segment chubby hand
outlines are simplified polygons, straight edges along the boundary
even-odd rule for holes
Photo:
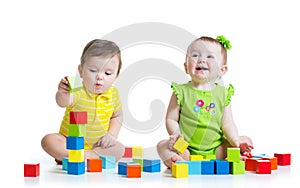
[[[182,137],[183,139],[183,135],[179,133],[174,133],[176,134],[171,135],[169,139],[169,149],[173,151],[177,151],[173,148],[173,146],[179,137]]]
[[[254,149],[253,145],[251,145],[253,144],[247,141],[242,140],[238,142],[237,145],[240,149],[240,153],[244,156],[251,156],[251,150]]]
[[[101,147],[102,149],[111,147],[115,145],[117,141],[115,137],[109,133],[107,133],[102,137],[100,138],[96,144],[96,146]]]
[[[69,88],[68,83],[67,76],[63,78],[62,78],[58,86],[58,92],[65,94],[67,94],[69,92]]]

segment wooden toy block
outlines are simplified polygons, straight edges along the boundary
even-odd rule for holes
[[[270,160],[263,160],[259,159],[261,160],[257,160],[257,168],[256,172],[259,174],[271,174],[271,164]]]
[[[190,161],[194,161],[203,160],[204,158],[204,156],[200,155],[190,155]]]
[[[187,164],[188,166],[188,175],[200,175],[201,173],[201,163],[203,162],[199,161],[177,161],[176,164]]]
[[[262,159],[260,158],[247,158],[245,161],[245,170],[248,171],[256,171],[257,169],[257,160]]]
[[[85,173],[85,163],[84,161],[82,162],[68,162],[68,168],[67,173],[69,174],[76,175],[80,175]]]
[[[100,156],[100,158],[102,161],[102,168],[105,169],[112,169],[116,167],[116,157],[114,156]]]
[[[230,165],[228,161],[222,160],[214,160],[215,164],[215,174],[222,175],[226,175],[230,173]]]
[[[188,164],[173,163],[172,166],[172,176],[176,178],[187,178],[188,176]]]
[[[230,162],[237,162],[237,164],[240,160],[240,148],[227,148],[227,160]]]
[[[68,136],[66,142],[66,148],[72,150],[79,150],[84,149],[84,137],[80,137]]]
[[[215,166],[215,165],[214,161],[203,160],[202,162],[201,160],[201,174],[206,175],[210,175],[216,173],[214,172]]]
[[[69,158],[66,157],[62,158],[62,170],[63,170],[67,171],[68,167],[68,159]]]
[[[146,172],[160,172],[161,168],[161,161],[159,159],[155,160],[152,160],[144,159],[143,164],[143,171]]]
[[[69,124],[68,127],[68,135],[71,136],[80,137],[84,137],[86,134],[86,125],[84,124]]]
[[[214,154],[210,155],[206,155],[205,154],[204,159],[211,160],[215,160],[216,159],[216,155]]]
[[[78,91],[82,88],[82,79],[80,77],[76,76],[71,76],[67,77],[69,89],[69,93],[73,92]]]
[[[141,146],[133,146],[132,149],[132,157],[143,157],[143,147]]]
[[[181,137],[179,137],[173,146],[173,148],[177,150],[178,152],[182,154],[187,148],[189,144]]]
[[[142,172],[141,165],[139,164],[127,164],[127,177],[130,178],[140,178],[141,176],[141,170]]]
[[[271,163],[271,170],[277,170],[278,168],[278,161],[277,157],[265,157],[261,159],[264,160],[269,160]]]
[[[87,171],[90,172],[102,172],[102,160],[98,158],[88,158],[87,161]]]
[[[127,168],[128,164],[138,164],[136,163],[131,161],[129,162],[118,162],[118,174],[121,175],[126,175],[127,177]]]
[[[24,177],[38,177],[40,174],[40,163],[36,163],[38,164],[24,164]]]
[[[130,147],[125,147],[125,151],[123,157],[124,158],[132,158],[132,148]]]
[[[279,167],[280,166],[286,166],[291,165],[291,154],[289,153],[284,154],[282,153],[276,153],[275,152],[274,157],[277,157]]]
[[[133,160],[132,158],[133,162],[140,164],[141,166],[142,172],[143,170],[143,164],[144,160],[141,158],[133,158]]]
[[[241,161],[237,162],[230,162],[230,174],[235,174],[233,175],[241,174],[245,174],[245,161]]]
[[[68,156],[69,162],[83,162],[84,160],[84,150],[68,150]]]
[[[70,111],[70,122],[68,123],[73,124],[87,124],[87,112],[85,111]]]
[[[256,154],[251,157],[253,158],[260,158],[267,157],[267,155],[265,154]]]

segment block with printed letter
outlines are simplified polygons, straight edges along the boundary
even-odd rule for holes
[[[87,124],[88,120],[87,122],[88,119],[87,116],[87,112],[85,111],[70,111],[70,124]]]
[[[187,148],[189,144],[181,137],[179,137],[173,146],[173,148],[177,150],[178,152],[182,154]]]
[[[38,164],[24,164],[24,177],[38,177],[40,174],[40,163],[36,163]]]

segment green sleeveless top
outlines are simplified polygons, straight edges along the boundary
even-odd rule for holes
[[[224,108],[230,104],[231,97],[234,93],[234,88],[230,84],[228,89],[223,86],[216,84],[216,87],[212,90],[209,91],[199,90],[192,86],[191,82],[184,84],[179,85],[179,84],[173,82],[171,86],[172,89],[177,98],[178,105],[180,106],[180,111],[179,124],[180,130],[183,135],[185,140],[189,143],[189,148],[190,154],[195,155],[211,155],[216,153],[216,148],[221,144],[224,139],[223,131],[221,126]]]

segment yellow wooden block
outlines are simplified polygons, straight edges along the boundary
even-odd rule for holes
[[[181,137],[179,137],[173,146],[173,148],[177,150],[178,152],[183,153],[187,148],[189,144]]]
[[[132,157],[143,157],[143,147],[141,146],[132,146]]]
[[[188,176],[188,164],[178,163],[173,163],[172,166],[172,176],[176,178],[187,178]]]
[[[68,154],[69,162],[83,162],[84,160],[84,150],[68,150]]]
[[[190,155],[190,161],[197,161],[205,159],[204,158],[204,156],[200,155]]]

